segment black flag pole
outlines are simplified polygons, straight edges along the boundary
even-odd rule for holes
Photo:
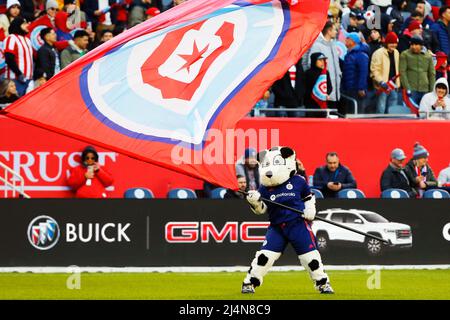
[[[327,219],[321,217],[316,215],[314,220],[318,220],[323,222],[328,223],[347,230],[363,235],[367,237],[372,238],[390,245],[389,241],[374,235],[370,234],[364,232],[344,225]],[[277,202],[272,201],[268,199],[262,197],[259,199],[267,203],[271,203],[272,204],[297,213],[299,214],[303,217],[304,213],[300,210],[291,207]],[[245,194],[243,195],[248,195],[248,193],[240,190],[238,192]]]

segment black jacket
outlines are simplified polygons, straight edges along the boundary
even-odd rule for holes
[[[338,168],[334,173],[330,171],[327,166],[323,166],[316,169],[314,175],[313,181],[314,187],[321,190],[325,198],[332,198],[336,197],[338,192],[333,191],[328,188],[327,185],[330,182],[338,182],[342,184],[342,189],[356,188],[357,184],[350,170],[346,167],[340,164]]]
[[[36,70],[39,70],[46,73],[47,79],[47,80],[54,76],[55,71],[56,57],[58,53],[56,49],[45,42],[44,43],[38,51],[37,54],[36,66]]]
[[[418,191],[419,187],[415,180],[417,176],[417,173],[415,168],[415,164],[413,159],[411,159],[407,164],[405,167],[405,172],[409,180],[410,184],[417,189]],[[426,167],[427,167],[426,176],[425,174],[426,179],[425,184],[426,182],[427,188],[425,189],[429,189],[436,188],[438,185],[436,178],[433,171],[429,165],[427,163]]]
[[[415,190],[411,185],[408,179],[406,174],[403,169],[397,169],[393,167],[390,163],[387,168],[383,171],[380,182],[381,190],[382,191],[392,188],[405,190],[408,194],[410,198],[414,198],[417,196],[417,192]],[[403,170],[403,175],[402,173]]]
[[[275,82],[272,87],[272,90],[275,96],[274,106],[277,107],[283,106],[284,107],[290,107],[294,108],[304,105],[302,100],[304,93],[304,88],[302,84],[303,70],[301,60],[296,64],[296,80],[295,87],[292,86],[290,75],[289,71],[280,79]]]

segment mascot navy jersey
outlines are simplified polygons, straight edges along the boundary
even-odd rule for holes
[[[311,194],[310,188],[303,177],[295,175],[281,185],[272,187],[261,186],[259,190],[261,196],[272,201],[286,205],[294,208],[303,211],[305,207],[302,199]],[[266,202],[268,209],[269,219],[272,225],[275,225],[290,221],[299,218],[299,214]]]

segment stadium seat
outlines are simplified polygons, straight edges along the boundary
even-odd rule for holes
[[[409,198],[409,197],[408,193],[404,190],[403,189],[389,188],[391,189],[384,190],[381,195],[381,198],[400,199],[403,198]]]
[[[214,199],[223,199],[227,190],[224,188],[216,188],[211,191],[211,198]]]
[[[127,189],[124,194],[124,198],[135,199],[150,199],[154,198],[153,192],[149,189],[145,188],[129,188],[131,189]]]
[[[450,194],[447,191],[439,189],[432,189],[425,191],[425,193],[423,194],[423,198],[434,199],[448,199],[450,198]]]
[[[194,191],[190,189],[186,188],[177,188],[169,191],[167,195],[167,198],[172,199],[196,199],[197,197]]]
[[[355,199],[360,198],[358,199],[365,198],[365,197],[364,193],[361,190],[357,189],[343,189],[338,192],[337,197],[343,199]]]
[[[314,193],[314,194],[317,200],[318,199],[323,199],[324,197],[321,191],[317,189],[311,188],[311,192]]]

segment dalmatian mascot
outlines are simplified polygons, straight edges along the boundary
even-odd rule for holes
[[[288,243],[291,243],[302,265],[308,272],[317,290],[323,294],[334,294],[327,275],[324,270],[320,255],[317,249],[315,237],[311,229],[311,222],[316,216],[315,198],[304,178],[296,174],[296,155],[293,149],[286,147],[274,147],[269,150],[265,150],[259,153],[257,157],[260,167],[261,186],[258,191],[249,191],[247,198],[253,212],[258,215],[268,213],[270,223],[261,249],[257,251],[242,285],[242,293],[255,293],[255,288],[263,284],[263,278],[275,262],[282,254]],[[304,217],[292,211],[260,200],[261,197],[295,208],[304,212]]]

